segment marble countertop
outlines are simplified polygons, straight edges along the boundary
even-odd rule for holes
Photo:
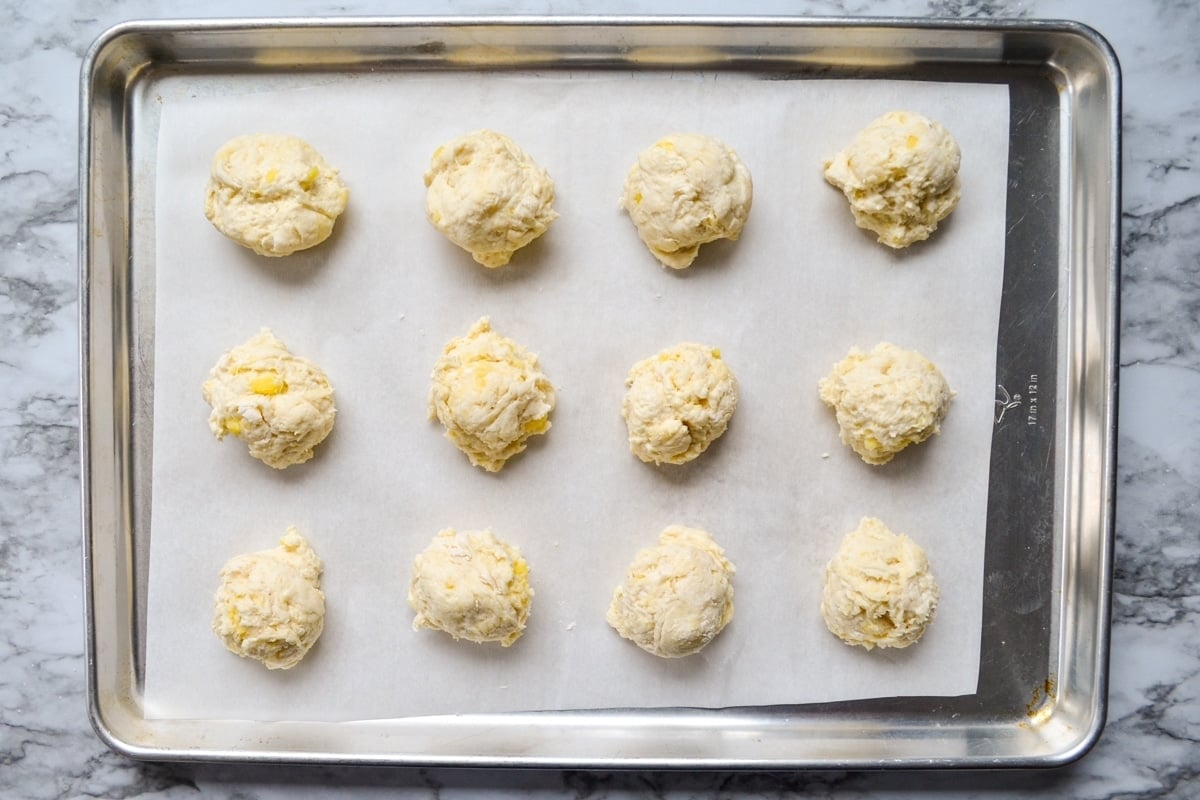
[[[1151,798],[1200,796],[1200,413],[1200,92],[1195,88],[1200,77],[1200,7],[1191,0],[988,2],[984,0],[837,0],[758,3],[763,10],[811,15],[1067,18],[1090,24],[1110,40],[1122,62],[1124,90],[1121,395],[1110,702],[1107,728],[1094,751],[1070,767],[1036,772],[723,774],[538,772],[145,765],[110,752],[91,731],[86,712],[79,518],[76,261],[78,73],[85,50],[102,31],[120,20],[167,17],[309,15],[514,11],[569,14],[589,9],[585,1],[415,3],[215,0],[182,2],[53,0],[39,4],[0,0],[9,31],[0,50],[3,66],[0,108],[0,559],[0,796],[16,798],[122,797],[129,798],[207,797],[230,798],[547,795],[602,798],[651,793],[674,797],[813,796]],[[741,3],[618,3],[605,5],[608,11],[742,12]]]

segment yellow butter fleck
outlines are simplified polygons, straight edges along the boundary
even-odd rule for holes
[[[234,436],[240,436],[243,429],[241,418],[232,417],[223,421],[222,426],[226,432]]]
[[[274,168],[270,168],[267,172],[264,179],[268,182],[273,182],[277,180],[278,176],[278,169]]]
[[[525,433],[536,434],[544,433],[549,427],[549,421],[546,419],[536,419],[528,421],[524,426],[523,425]]]
[[[271,396],[281,394],[287,390],[287,385],[284,380],[275,375],[261,375],[251,380],[250,386],[251,391],[258,395]]]
[[[911,134],[906,137],[906,147],[909,149],[914,149],[917,145],[919,140],[917,136]]]
[[[316,166],[312,166],[301,181],[301,186],[305,189],[311,189],[313,185],[314,185],[319,174],[319,170]]]

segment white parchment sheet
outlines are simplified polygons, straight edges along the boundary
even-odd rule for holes
[[[475,711],[778,704],[903,695],[956,695],[975,692],[980,643],[986,498],[1005,227],[1008,109],[1007,87],[906,82],[764,80],[749,74],[662,73],[398,74],[321,79],[310,86],[164,95],[157,162],[153,492],[145,696],[148,717],[345,720]],[[223,238],[203,217],[203,195],[211,154],[230,137],[251,132],[287,132],[306,138],[341,172],[351,191],[350,205],[329,242],[284,259],[261,258]],[[931,240],[896,254],[856,227],[842,195],[822,181],[821,165],[871,119],[892,108],[915,110],[946,123],[962,146],[962,204]],[[559,393],[552,429],[497,475],[473,468],[427,416],[428,377],[443,345],[485,314],[499,331],[535,351]],[[556,182],[558,219],[544,236],[496,272],[482,269],[425,221],[422,175],[436,146],[460,134],[486,127],[507,133],[547,169]],[[706,245],[691,270],[676,273],[657,265],[616,203],[636,152],[672,131],[702,131],[732,144],[754,175],[754,204],[742,240]],[[251,459],[240,441],[212,439],[200,385],[222,352],[250,337],[263,325],[327,371],[336,389],[337,425],[312,462],[279,472]],[[603,620],[612,592],[635,553],[672,522],[709,529],[737,568],[735,619],[699,656],[658,660],[616,635]],[[902,652],[851,649],[827,632],[819,615],[822,569],[843,537],[865,515],[877,516],[925,546],[942,592],[936,620],[921,643]],[[522,548],[536,593],[528,632],[509,649],[454,641],[439,632],[413,632],[406,594],[412,557],[444,526],[492,529]],[[327,619],[323,637],[298,668],[278,673],[228,653],[209,629],[219,567],[234,554],[273,547],[288,525],[296,525],[324,560]],[[818,399],[816,383],[853,344],[867,349],[883,339],[919,350],[940,366],[957,394],[941,435],[881,467],[869,467],[838,441],[836,421]],[[635,361],[687,339],[717,346],[741,383],[741,402],[727,434],[691,465],[655,468],[629,454],[620,408],[626,372]]]

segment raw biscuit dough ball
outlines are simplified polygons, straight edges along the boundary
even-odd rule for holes
[[[731,620],[734,612],[732,577],[736,568],[724,557],[724,552],[705,530],[673,525],[662,531],[657,545],[640,551],[630,566],[625,580],[614,592],[606,620],[621,636],[632,641],[645,651],[664,658],[682,657],[696,653],[716,637]]]
[[[850,446],[866,462],[873,465],[884,465],[909,445],[922,442],[938,432],[954,395],[939,369],[919,353],[883,341],[866,354],[854,346],[842,361],[835,364],[829,375],[819,381],[819,397],[836,412],[842,442]]]
[[[470,252],[476,262],[490,269],[508,264],[514,252],[541,236],[558,216],[552,207],[555,197],[554,185],[547,172],[509,138],[495,131],[481,130],[453,140],[436,150],[423,180],[427,188],[426,209],[429,221],[453,243]]]
[[[428,629],[445,631],[456,640],[463,639],[478,643],[498,642],[506,648],[517,641],[525,630],[534,593],[528,581],[529,568],[517,548],[498,538],[490,530],[457,532],[450,527],[439,532],[425,550],[415,557],[407,604],[417,613],[413,622],[413,630]]]
[[[832,185],[842,190],[848,200],[857,225],[877,234],[879,242],[893,248],[901,248],[928,238],[957,205],[960,195],[959,169],[961,158],[960,148],[951,134],[940,124],[914,112],[894,111],[881,116],[859,132],[848,147],[825,163],[824,177]]]
[[[627,425],[631,452],[645,462],[683,464],[695,459],[725,432],[738,403],[738,387],[735,377],[723,360],[718,349],[703,344],[683,343],[634,364],[626,379],[627,390],[622,407],[622,415]]]
[[[311,145],[299,138],[287,135],[259,134],[237,137],[224,144],[213,157],[206,195],[205,214],[217,229],[234,241],[261,255],[278,257],[315,246],[330,237],[337,217],[346,209],[349,194],[336,169],[332,168]]]
[[[313,458],[313,449],[327,437],[333,428],[336,410],[334,405],[333,390],[324,371],[309,360],[295,355],[266,327],[255,336],[225,353],[212,369],[202,388],[204,399],[213,407],[208,421],[212,432],[219,441],[229,434],[245,441],[252,456],[278,470]]]
[[[323,564],[306,540],[290,526],[276,548],[236,556],[228,561],[220,571],[221,583],[216,593],[212,628],[226,648],[240,656],[259,660],[269,669],[289,669],[301,661],[323,632],[325,597],[320,588]]]
[[[493,331],[488,317],[483,317],[475,323],[466,336],[453,339],[445,347],[434,368],[429,398],[429,417],[438,419],[444,427],[448,438],[467,455],[471,463],[490,472],[500,471],[508,459],[526,449],[526,441],[532,436],[546,433],[551,427],[549,416],[556,403],[555,389],[540,369],[537,356],[512,340]]]
[[[621,205],[629,214],[646,246],[664,266],[683,270],[694,261],[702,244],[721,239],[738,240],[750,212],[753,192],[750,173],[733,149],[717,139],[699,134],[679,133],[667,136],[641,152],[626,178]]]
[[[846,643],[867,648],[905,648],[917,642],[933,619],[939,597],[939,590],[923,550],[906,535],[893,533],[879,519],[864,517],[856,530],[847,534],[834,557],[826,567],[821,612],[828,629]]]

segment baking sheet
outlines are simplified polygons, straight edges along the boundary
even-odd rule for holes
[[[206,97],[164,92],[158,158],[154,463],[145,696],[147,717],[340,720],[442,713],[570,708],[759,705],[898,695],[956,695],[974,692],[978,669],[987,479],[1004,234],[1008,108],[1004,86],[899,82],[769,81],[729,73],[358,76],[299,90],[256,91],[232,77]],[[203,186],[211,153],[230,136],[257,130],[301,134],[339,168],[351,189],[351,206],[329,243],[281,261],[262,259],[224,240],[202,217]],[[903,106],[946,121],[964,149],[964,201],[932,241],[895,255],[854,227],[841,195],[821,181],[819,164],[878,113]],[[424,413],[428,374],[444,342],[487,313],[497,329],[535,350],[560,393],[552,431],[496,476],[471,468]],[[557,182],[560,219],[505,269],[486,273],[424,222],[420,176],[437,144],[480,126],[506,131],[546,167]],[[671,130],[703,130],[734,145],[755,176],[755,206],[741,242],[707,245],[693,270],[673,274],[656,265],[615,203],[635,152]],[[239,442],[212,440],[199,387],[215,358],[265,325],[327,370],[338,392],[338,425],[313,462],[278,473],[248,458]],[[676,521],[710,529],[738,567],[735,621],[709,648],[689,660],[659,661],[616,636],[602,621],[609,596],[635,551]],[[404,599],[411,557],[444,526],[492,528],[523,548],[537,593],[529,631],[509,650],[455,643],[434,632],[412,632]],[[821,569],[841,538],[867,513],[925,545],[943,589],[937,622],[917,648],[870,654],[842,645],[824,630],[818,611]],[[298,669],[276,674],[226,653],[208,629],[217,569],[232,554],[271,546],[288,524],[303,531],[326,562],[327,626],[322,639]],[[940,437],[879,470],[867,467],[837,441],[836,425],[816,397],[815,383],[852,343],[868,347],[883,338],[920,350],[940,365],[959,394]],[[698,461],[682,469],[650,468],[628,454],[619,409],[624,374],[632,362],[683,339],[719,345],[742,385],[742,403],[727,435]]]

